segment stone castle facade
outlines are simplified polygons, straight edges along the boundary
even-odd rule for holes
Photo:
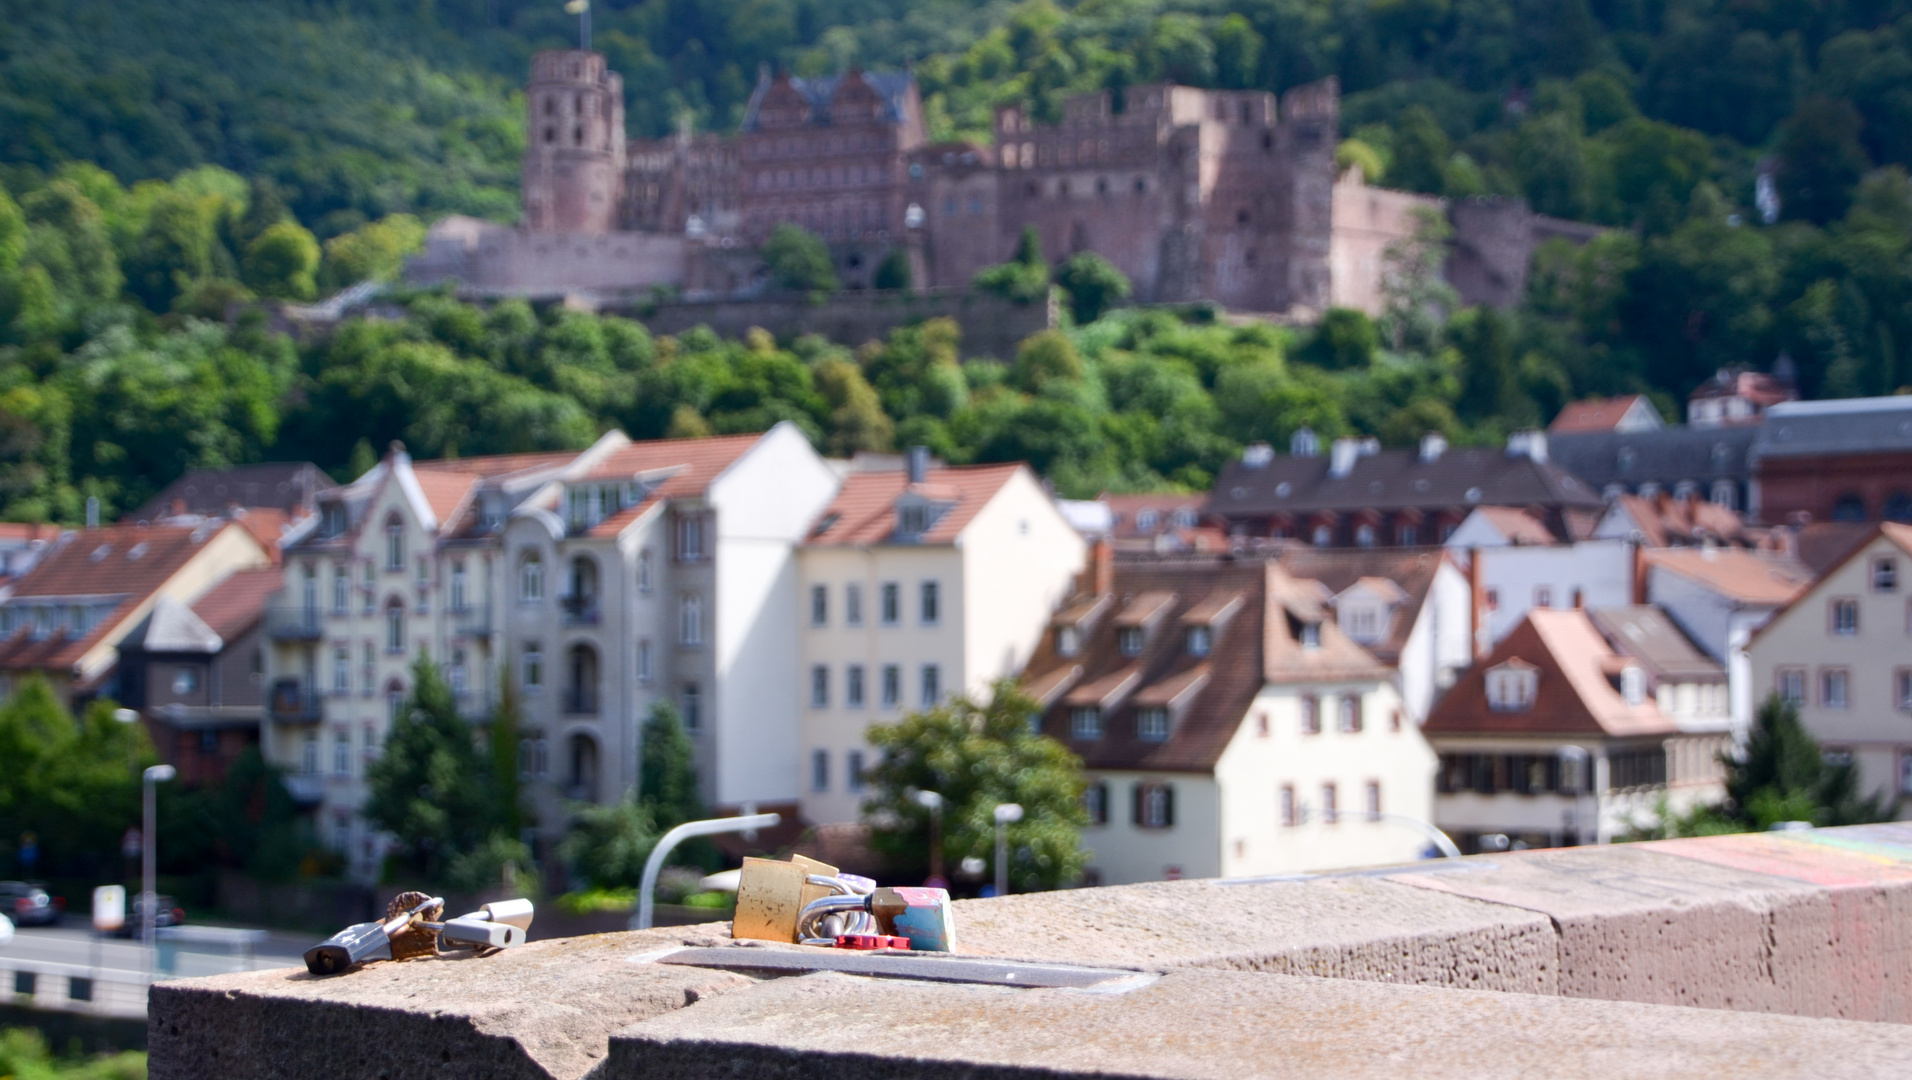
[[[710,299],[760,294],[768,282],[756,251],[778,223],[796,223],[825,238],[846,288],[872,288],[877,267],[899,250],[908,258],[915,287],[965,287],[978,270],[1010,258],[1025,227],[1036,229],[1051,260],[1086,251],[1106,257],[1129,277],[1139,302],[1213,301],[1234,311],[1307,316],[1335,305],[1376,309],[1383,251],[1413,228],[1413,208],[1427,206],[1476,224],[1458,236],[1451,275],[1471,302],[1504,303],[1516,299],[1542,220],[1518,202],[1447,205],[1430,197],[1366,188],[1356,175],[1336,181],[1339,87],[1333,78],[1276,94],[1154,84],[1072,97],[1058,123],[1042,123],[1018,105],[997,110],[992,145],[928,142],[919,90],[909,73],[849,71],[829,78],[762,77],[736,135],[682,134],[655,141],[626,141],[621,79],[596,52],[566,50],[537,53],[527,91],[527,146],[522,179],[523,217],[516,229],[458,217],[439,223],[410,273],[418,281],[455,279],[477,294],[641,293],[661,286]]]

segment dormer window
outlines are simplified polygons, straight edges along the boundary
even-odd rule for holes
[[[1629,665],[1623,669],[1620,680],[1622,696],[1628,706],[1640,706],[1645,698],[1645,675],[1643,669],[1636,665]]]
[[[1057,628],[1056,649],[1058,655],[1065,657],[1073,657],[1079,654],[1081,649],[1081,633],[1078,627],[1073,625],[1068,625]]]
[[[1205,657],[1209,655],[1212,649],[1213,631],[1210,626],[1195,626],[1188,629],[1186,641],[1188,654],[1195,657]]]
[[[1156,528],[1158,520],[1156,511],[1151,508],[1145,508],[1137,512],[1136,519],[1136,527],[1139,532],[1146,533],[1152,532]]]
[[[1321,627],[1318,621],[1308,621],[1301,624],[1299,638],[1301,646],[1308,649],[1318,648],[1321,643]]]
[[[1137,737],[1140,742],[1165,742],[1170,734],[1171,720],[1169,710],[1161,706],[1152,706],[1139,709],[1137,713]]]
[[[930,508],[926,503],[912,502],[899,505],[897,509],[897,539],[918,539],[928,530],[930,523]]]
[[[328,538],[339,536],[345,531],[346,525],[345,507],[339,502],[328,502],[323,507],[321,513],[321,526],[323,536]]]
[[[1489,670],[1486,674],[1486,688],[1489,707],[1497,711],[1523,711],[1531,707],[1535,699],[1538,673],[1532,666],[1516,661]]]
[[[1122,655],[1132,657],[1141,654],[1145,641],[1145,631],[1139,627],[1124,627],[1118,631],[1118,647]]]
[[[480,500],[480,525],[485,531],[495,530],[502,524],[504,517],[504,506],[502,494],[497,493],[485,493]]]

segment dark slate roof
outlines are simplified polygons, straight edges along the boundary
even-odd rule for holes
[[[830,121],[829,105],[845,77],[859,77],[888,104],[885,120],[898,125],[904,122],[906,98],[913,76],[907,71],[871,72],[854,71],[821,77],[789,77],[788,82],[812,107],[812,123],[827,125]],[[743,131],[755,130],[761,102],[773,83],[770,78],[760,79],[749,100],[741,127]]]
[[[1649,480],[1666,486],[1679,481],[1745,480],[1752,474],[1751,452],[1761,424],[1712,427],[1676,427],[1628,433],[1596,432],[1554,434],[1549,437],[1549,455],[1552,461],[1586,482],[1597,492],[1614,483],[1631,488]]]
[[[150,522],[177,512],[182,502],[185,515],[221,516],[232,506],[277,509],[295,518],[311,510],[317,492],[337,486],[314,464],[302,462],[256,464],[225,469],[201,469],[188,472],[123,519],[128,523]]]
[[[1786,403],[1772,406],[1765,412],[1765,422],[1758,427],[1759,437],[1753,448],[1755,457],[1773,457],[1854,453],[1886,453],[1912,451],[1912,395]]]
[[[1724,668],[1700,650],[1663,610],[1651,604],[1589,610],[1588,616],[1618,654],[1637,659],[1657,680],[1724,682]]]
[[[1597,508],[1602,505],[1598,489],[1587,487],[1556,462],[1537,462],[1524,455],[1511,455],[1498,448],[1449,449],[1434,461],[1423,461],[1414,450],[1384,450],[1358,458],[1346,477],[1329,476],[1331,456],[1275,456],[1259,467],[1237,460],[1223,469],[1210,494],[1205,512],[1228,518],[1323,511],[1353,512],[1365,509],[1385,510],[1496,505]]]

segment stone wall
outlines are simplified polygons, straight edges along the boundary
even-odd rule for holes
[[[1161,883],[959,902],[955,913],[961,954],[1141,973],[1102,989],[1062,990],[819,973],[791,975],[656,962],[685,944],[776,951],[814,965],[821,950],[730,941],[723,924],[540,941],[484,959],[381,963],[329,980],[286,969],[157,984],[150,995],[149,1045],[153,1080],[451,1075],[561,1080],[706,1076],[786,1078],[1331,1077],[1870,1077],[1912,1074],[1912,824],[1488,855],[1315,877]]]
[[[1021,305],[987,294],[955,289],[905,293],[879,292],[838,294],[819,303],[802,296],[670,301],[634,307],[629,311],[655,334],[679,334],[701,325],[727,338],[739,337],[752,328],[763,328],[782,340],[817,333],[832,341],[851,346],[885,337],[893,329],[938,317],[954,318],[963,330],[961,349],[964,358],[985,357],[1012,360],[1021,340],[1055,325],[1056,313],[1047,305]]]

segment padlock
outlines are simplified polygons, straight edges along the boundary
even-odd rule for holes
[[[480,949],[513,947],[525,943],[526,931],[516,925],[467,916],[446,921],[440,928],[441,943]]]
[[[390,948],[392,936],[405,929],[418,914],[435,905],[442,905],[442,898],[430,898],[386,921],[355,924],[307,951],[304,956],[309,972],[320,976],[338,974],[366,961],[392,958]]]
[[[746,857],[742,865],[732,926],[732,936],[788,943],[797,943],[799,917],[807,903],[832,895],[837,890],[830,886],[812,883],[812,877],[837,877],[837,868],[800,856],[794,856],[788,862]]]
[[[534,908],[533,902],[527,899],[520,898],[493,902],[484,906],[476,916],[487,921],[508,924],[527,932],[533,920]]]
[[[911,948],[918,951],[955,952],[954,926],[948,891],[940,888],[914,887],[882,887],[868,897],[868,910],[877,917],[882,932],[907,938]]]

